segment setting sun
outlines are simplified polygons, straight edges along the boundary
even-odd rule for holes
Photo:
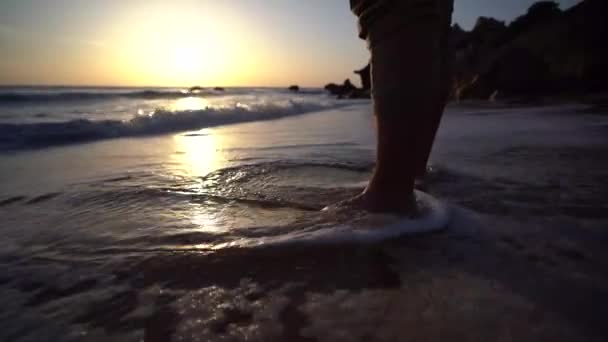
[[[177,46],[173,51],[173,57],[171,62],[173,65],[173,67],[178,74],[186,75],[191,74],[199,74],[202,70],[203,66],[207,61],[203,55],[200,47],[193,45],[188,46]]]
[[[172,84],[196,85],[203,81],[208,85],[213,85],[219,82],[221,78],[226,76],[227,71],[222,56],[227,49],[214,39],[208,39],[205,37],[193,37],[190,33],[177,37],[167,45],[165,53],[160,54],[156,56],[150,56],[149,62],[152,68],[158,68],[157,72],[166,73],[168,78],[173,78]]]
[[[110,32],[118,43],[119,55],[112,58],[129,75],[133,82],[142,83],[157,83],[186,86],[197,85],[214,85],[223,84],[227,80],[235,78],[234,56],[243,53],[236,48],[238,40],[243,38],[243,34],[229,34],[241,29],[229,20],[221,21],[205,16],[205,12],[194,10],[167,8],[161,6],[150,9],[133,9],[134,14],[127,17],[127,21],[136,18],[138,25],[124,25],[128,30],[118,32],[114,29]]]

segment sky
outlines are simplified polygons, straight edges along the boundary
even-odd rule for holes
[[[0,84],[10,85],[173,86],[287,86],[293,84],[318,87],[330,82],[340,82],[346,78],[356,78],[351,71],[365,65],[369,57],[364,42],[357,38],[356,19],[350,12],[348,0],[82,0],[0,0]],[[455,0],[454,22],[469,30],[479,16],[490,16],[507,22],[524,13],[535,0]],[[563,0],[559,3],[565,8],[572,6],[578,0]]]

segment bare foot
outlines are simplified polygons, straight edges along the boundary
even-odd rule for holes
[[[366,190],[361,194],[352,198],[329,206],[323,209],[325,211],[339,212],[350,211],[361,211],[374,213],[393,214],[411,217],[417,215],[417,210],[416,199],[414,194],[394,196],[381,194]]]

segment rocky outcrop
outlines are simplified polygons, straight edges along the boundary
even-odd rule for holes
[[[367,90],[367,91],[371,90],[371,68],[369,63],[365,67],[359,70],[354,71],[354,73],[359,75],[361,79],[362,90]]]
[[[454,75],[452,83],[453,99],[488,99],[499,94],[504,97],[532,97],[555,94],[568,94],[608,90],[608,60],[607,45],[604,41],[608,34],[608,21],[604,18],[608,11],[608,2],[604,0],[585,0],[566,11],[560,10],[558,4],[552,1],[542,1],[532,5],[526,14],[516,19],[508,25],[490,18],[480,18],[472,31],[466,32],[456,26],[452,28],[450,39]]]
[[[298,92],[300,91],[300,87],[297,85],[292,85],[288,87],[288,91],[289,90],[293,92]]]
[[[458,82],[453,85],[454,97],[457,99],[465,99],[469,98],[484,99],[489,99],[498,93],[502,96],[535,96],[547,93],[547,85],[551,77],[549,67],[541,58],[533,54],[530,50],[519,47],[511,47],[502,53],[501,57],[490,63],[485,71],[471,75],[469,79],[454,80]]]
[[[358,88],[351,83],[350,79],[346,79],[341,85],[333,83],[326,85],[325,88],[330,94],[338,97],[339,98],[359,99],[364,98],[370,98],[369,89]]]

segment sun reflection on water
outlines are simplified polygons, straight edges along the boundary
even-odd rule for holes
[[[188,176],[194,178],[198,178],[203,177],[210,173],[223,167],[225,162],[222,152],[220,137],[214,133],[211,129],[204,129],[199,131],[181,134],[174,136],[175,148],[176,153],[173,154],[173,161],[179,164],[183,173],[181,176]]]
[[[172,171],[178,177],[186,181],[182,185],[184,191],[190,194],[203,195],[212,191],[213,181],[205,181],[205,176],[225,166],[226,162],[222,152],[221,137],[211,129],[205,129],[198,131],[174,135],[174,152],[172,156],[172,164],[178,167]],[[216,203],[201,202],[197,200],[187,207],[188,219],[201,231],[212,233],[222,233],[225,229],[220,209]]]
[[[221,211],[216,208],[211,207],[205,204],[199,205],[192,205],[190,209],[190,220],[196,227],[197,225],[199,231],[204,232],[215,234],[225,233],[228,230],[221,215]]]
[[[180,98],[173,103],[171,109],[176,111],[195,110],[204,110],[210,106],[209,101],[201,97],[193,96],[188,97]]]

